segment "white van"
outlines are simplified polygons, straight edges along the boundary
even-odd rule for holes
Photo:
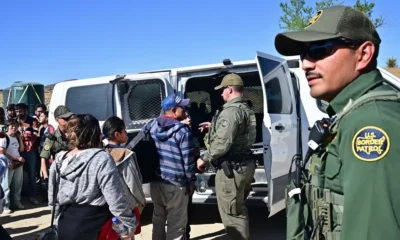
[[[252,106],[257,118],[257,133],[256,142],[253,146],[253,154],[257,162],[257,166],[252,187],[252,191],[248,199],[249,204],[266,204],[269,208],[271,216],[285,208],[285,188],[288,183],[288,173],[292,158],[296,154],[297,130],[297,121],[295,91],[299,80],[301,108],[303,153],[307,150],[308,131],[316,120],[327,117],[322,102],[314,99],[309,95],[309,89],[299,57],[290,57],[282,58],[258,52],[256,58],[250,61],[232,62],[228,59],[218,64],[169,69],[157,71],[61,82],[55,85],[50,104],[50,124],[56,125],[53,114],[55,109],[58,105],[66,105],[74,113],[89,113],[93,115],[99,120],[101,125],[109,117],[115,115],[124,119],[129,134],[132,139],[144,124],[160,115],[161,111],[161,100],[174,91],[183,91],[186,97],[191,99],[192,104],[189,113],[192,119],[194,140],[199,148],[204,149],[203,135],[197,131],[197,124],[204,121],[210,121],[215,111],[223,106],[223,100],[219,92],[214,90],[215,86],[219,85],[224,75],[231,72],[239,74],[243,79],[245,85],[244,96]],[[193,203],[216,203],[215,188],[215,173],[211,169],[198,177],[197,190],[193,197]],[[384,77],[395,86],[399,87],[400,80],[385,70],[380,69]],[[144,186],[147,196],[149,196],[148,186]]]

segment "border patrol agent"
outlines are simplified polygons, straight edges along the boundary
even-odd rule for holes
[[[233,239],[249,239],[249,222],[247,209],[245,205],[245,201],[251,190],[251,183],[255,170],[255,163],[251,158],[251,152],[250,148],[255,141],[256,133],[256,121],[254,112],[248,106],[242,95],[243,91],[243,82],[240,76],[236,74],[228,74],[223,79],[221,84],[214,89],[217,90],[222,89],[222,96],[226,102],[223,106],[223,110],[215,115],[211,123],[203,123],[199,126],[207,126],[209,129],[208,137],[209,147],[203,158],[198,160],[198,166],[199,170],[204,166],[205,162],[209,162],[218,169],[215,177],[216,190],[219,212],[223,223],[229,237]]]
[[[399,93],[386,84],[377,67],[378,50],[381,40],[373,24],[366,14],[349,7],[341,6],[334,6],[319,11],[303,31],[277,34],[274,45],[281,55],[300,55],[303,69],[307,76],[311,96],[329,102],[327,109],[331,124],[329,128],[332,139],[321,153],[312,155],[309,170],[310,180],[306,186],[310,187],[307,193],[307,203],[311,210],[312,222],[311,228],[305,227],[305,232],[310,230],[312,239],[372,240],[379,239],[400,239],[400,171],[400,131],[399,127],[400,111]],[[295,234],[295,229],[288,229],[293,235],[286,239],[305,239]],[[298,216],[288,215],[288,225]]]
[[[42,161],[42,169],[44,181],[45,188],[47,188],[48,178],[48,171],[47,166],[48,162],[51,158],[55,159],[56,154],[63,150],[67,147],[67,139],[64,132],[68,120],[74,115],[65,105],[61,105],[56,108],[54,112],[54,116],[58,124],[57,128],[53,135],[54,135],[55,139],[46,138],[45,143],[43,149],[40,154]],[[46,162],[45,168],[44,170],[43,166]]]

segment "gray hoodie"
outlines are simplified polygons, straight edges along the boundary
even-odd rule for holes
[[[113,158],[119,171],[121,180],[124,186],[125,193],[129,204],[132,209],[137,205],[140,211],[142,210],[146,202],[145,195],[142,188],[142,178],[135,153],[125,148],[120,147],[112,145],[107,145],[106,149],[110,154]]]
[[[112,214],[118,218],[124,225],[130,228],[130,231],[134,231],[135,227],[134,223],[135,221],[134,214],[129,206],[116,166],[113,159],[109,153],[103,151],[99,153],[89,162],[90,158],[101,149],[88,149],[62,160],[66,152],[63,151],[58,154],[55,161],[51,166],[50,170],[48,198],[50,207],[52,207],[53,197],[53,188],[56,183],[57,174],[56,167],[60,170],[61,175],[57,200],[55,216],[55,225],[59,216],[59,205],[72,203],[81,204],[88,204],[96,206],[102,206],[107,203]]]

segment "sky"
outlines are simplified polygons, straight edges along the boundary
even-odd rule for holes
[[[180,0],[139,1],[131,0],[95,0],[36,0],[14,1],[1,0],[0,8],[0,90],[9,87],[14,81],[25,81],[36,82],[46,85],[73,78],[79,79],[179,67],[218,63],[227,57],[234,61],[255,59],[256,51],[277,55],[274,45],[274,39],[277,33],[283,31],[279,26],[279,20],[282,13],[278,3],[285,0],[261,0],[257,1],[219,0],[186,1]],[[399,9],[400,2],[396,0],[378,0],[374,12],[374,17],[384,15],[386,24],[378,29],[382,42],[378,64],[383,67],[387,58],[396,57],[400,62],[400,49],[395,42],[400,29]],[[344,5],[353,5],[355,1],[345,0]],[[306,1],[312,4],[315,1]]]

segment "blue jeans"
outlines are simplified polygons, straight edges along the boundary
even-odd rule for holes
[[[8,182],[8,167],[6,167],[5,171],[1,177],[0,178],[1,187],[3,191],[4,195],[3,196],[1,200],[0,198],[0,213],[2,213],[4,208],[5,204],[7,198],[6,193],[5,191],[9,189]]]
[[[19,154],[25,159],[25,163],[24,164],[26,168],[28,176],[29,196],[30,197],[36,197],[36,163],[37,157],[36,152],[23,152]]]
[[[23,179],[23,166],[21,166],[15,169],[8,169],[4,175],[3,174],[3,179],[1,184],[5,194],[4,201],[4,206],[2,207],[10,208],[10,201],[14,204],[20,204]],[[10,190],[12,190],[12,194],[10,194]]]

